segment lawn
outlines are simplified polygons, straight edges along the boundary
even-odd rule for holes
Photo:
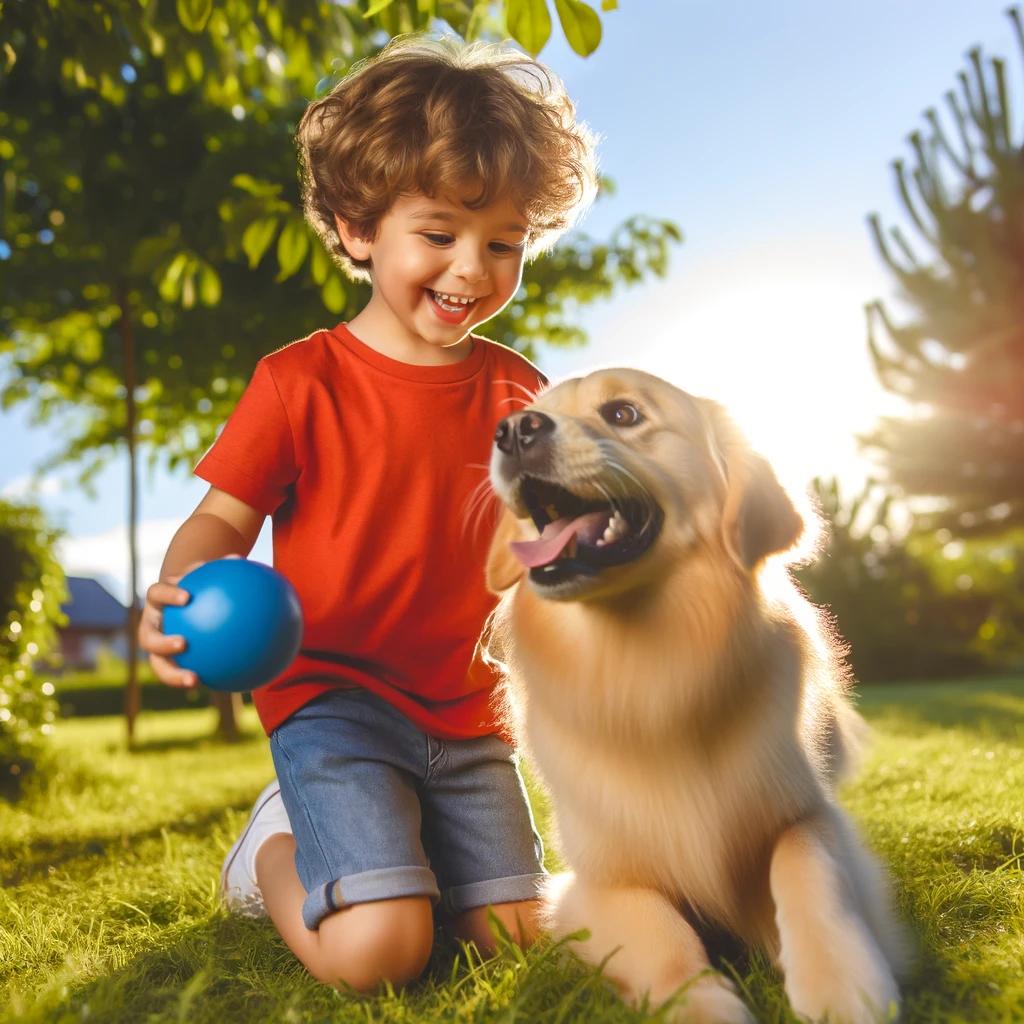
[[[140,750],[127,754],[120,720],[106,717],[62,721],[55,738],[59,772],[19,805],[0,805],[0,1021],[199,1022],[492,1022],[612,1024],[660,1019],[620,1005],[597,973],[585,970],[558,945],[546,944],[523,955],[512,946],[483,964],[471,950],[440,942],[425,980],[408,990],[361,1000],[311,982],[266,922],[235,920],[218,908],[215,890],[219,864],[271,770],[268,748],[247,708],[248,739],[231,746],[212,741],[213,711],[203,709],[144,714],[139,722]],[[876,743],[860,777],[842,797],[896,877],[899,903],[919,940],[920,958],[906,986],[906,1022],[1024,1022],[1024,679],[895,686],[866,690],[860,706],[875,727]],[[759,958],[722,965],[739,981],[759,1021],[790,1022],[778,978]],[[535,799],[543,828],[544,801]]]

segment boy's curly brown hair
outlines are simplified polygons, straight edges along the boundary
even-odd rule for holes
[[[380,219],[400,195],[418,192],[433,197],[456,184],[473,193],[456,197],[472,210],[508,196],[528,221],[527,256],[532,256],[550,246],[592,200],[597,188],[593,135],[575,116],[575,109],[560,80],[542,65],[512,48],[486,43],[465,44],[449,37],[399,36],[377,55],[358,64],[328,95],[308,106],[297,131],[307,221],[350,277],[368,281],[368,262],[351,258],[337,233],[335,214],[363,237],[373,238]]]

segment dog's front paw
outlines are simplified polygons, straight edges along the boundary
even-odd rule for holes
[[[672,1008],[667,1018],[670,1024],[756,1024],[755,1020],[727,981],[718,977],[704,977],[690,985],[674,999]]]
[[[890,1024],[899,1018],[899,994],[894,980],[888,970],[882,969],[873,977],[864,973],[857,976],[849,972],[804,979],[803,983],[793,984],[793,980],[787,977],[787,990],[792,1007],[799,1016],[809,1021],[833,1024]]]

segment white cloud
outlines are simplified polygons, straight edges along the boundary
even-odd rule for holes
[[[33,501],[43,497],[51,497],[60,494],[62,490],[62,482],[55,474],[38,478],[33,474],[27,474],[8,482],[0,490],[0,497],[14,501],[25,500]]]
[[[116,586],[115,595],[119,600],[126,601],[128,596],[129,560],[127,525],[121,525],[101,533],[85,536],[66,536],[58,544],[58,556],[67,574],[76,576],[103,577]],[[141,591],[157,578],[163,558],[171,539],[181,523],[176,519],[157,519],[140,523],[138,531],[139,583]]]
[[[67,575],[99,578],[119,600],[127,602],[129,593],[128,581],[130,574],[127,526],[121,525],[101,533],[85,536],[66,536],[58,543],[58,557]],[[139,592],[143,595],[149,585],[158,579],[160,568],[171,540],[182,523],[177,517],[142,521],[138,526]],[[271,563],[269,530],[264,530],[250,556],[255,560]]]

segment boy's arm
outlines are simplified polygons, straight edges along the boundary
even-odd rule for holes
[[[224,491],[211,487],[194,511],[174,535],[161,568],[160,581],[165,582],[172,578],[178,578],[198,564],[229,555],[247,556],[255,543],[266,515]]]
[[[140,646],[149,653],[151,665],[159,681],[172,686],[191,687],[196,685],[196,675],[179,667],[172,659],[185,648],[183,638],[162,633],[163,607],[169,604],[184,604],[188,599],[188,593],[175,585],[184,573],[205,562],[228,556],[245,557],[251,551],[265,520],[265,514],[223,491],[212,486],[195,510],[174,535],[163,562],[159,581],[148,588],[139,626]]]

